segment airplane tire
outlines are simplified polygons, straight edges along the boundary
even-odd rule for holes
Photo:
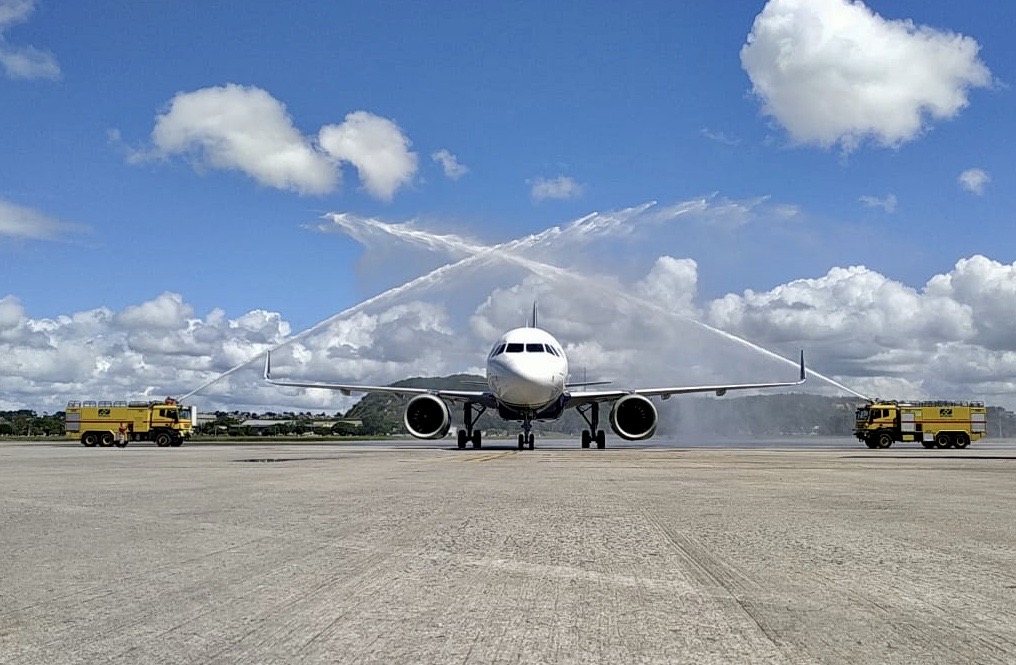
[[[467,439],[465,430],[458,430],[457,435],[457,446],[459,449],[463,449],[466,447],[466,443]]]
[[[531,433],[528,436],[527,446],[529,450],[533,450],[534,448],[535,439],[535,435]]]
[[[595,438],[598,449],[605,449],[605,434],[604,430],[598,430],[596,433]]]
[[[520,433],[518,436],[518,448],[519,450],[523,450],[525,445],[525,439],[524,435]]]
[[[480,448],[482,444],[482,432],[479,430],[474,430],[471,440],[474,447],[476,448]]]
[[[590,446],[591,440],[591,436],[589,430],[583,430],[581,434],[581,447],[587,450]]]

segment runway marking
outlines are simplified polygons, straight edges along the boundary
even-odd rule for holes
[[[465,462],[484,462],[491,461],[502,458],[506,456],[517,454],[517,451],[503,451],[503,452],[479,454],[473,455],[466,457],[459,457],[454,461]]]

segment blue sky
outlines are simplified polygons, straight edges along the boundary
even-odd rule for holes
[[[981,256],[990,261],[978,275],[1001,289],[990,305],[993,318],[1016,314],[1010,288],[1016,257],[1013,218],[1014,54],[1010,3],[872,2],[866,6],[841,0],[703,3],[519,2],[497,7],[465,2],[143,3],[0,0],[0,133],[0,305],[6,302],[8,368],[10,403],[53,402],[68,390],[101,387],[105,350],[83,360],[80,375],[52,388],[27,351],[50,322],[101,309],[132,352],[132,336],[173,328],[164,321],[139,319],[130,329],[128,313],[153,310],[167,292],[178,298],[185,320],[240,319],[252,312],[271,312],[294,333],[448,259],[389,239],[382,243],[314,230],[326,213],[344,213],[497,244],[580,218],[657,201],[663,206],[705,200],[699,224],[634,245],[604,243],[591,270],[634,281],[662,255],[696,261],[695,312],[705,318],[724,297],[771,293],[803,279],[820,280],[834,269],[861,266],[896,287],[925,296],[930,279],[954,276],[959,261]],[[960,343],[991,355],[992,386],[956,380],[948,389],[1003,393],[1016,378],[1016,341],[985,342],[974,330],[926,341],[944,363],[943,344]],[[918,369],[887,371],[875,351],[865,360],[837,358],[829,351],[831,373],[862,383],[898,379],[915,392],[928,392]],[[733,330],[767,344],[804,344],[812,333],[776,332],[772,322]],[[138,359],[146,368],[165,363],[166,375],[146,378],[148,388],[182,390],[184,379],[166,379],[181,360],[170,355]],[[194,371],[203,378],[226,366],[214,359]],[[277,338],[244,341],[252,354]],[[886,352],[903,350],[882,339]]]

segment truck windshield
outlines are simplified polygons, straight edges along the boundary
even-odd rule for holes
[[[858,421],[862,421],[867,422],[869,418],[870,413],[868,408],[860,408],[856,410],[856,414],[855,419]]]
[[[191,407],[179,407],[179,418],[188,421],[192,420],[191,413]]]

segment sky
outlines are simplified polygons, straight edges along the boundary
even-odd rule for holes
[[[492,342],[540,302],[541,324],[561,339],[576,375],[634,385],[793,380],[792,361],[803,347],[812,370],[866,396],[978,400],[1016,409],[1016,222],[1013,6],[1007,2],[792,0],[708,2],[398,2],[220,3],[0,0],[0,409],[60,410],[71,399],[120,399],[188,394],[200,409],[344,411],[352,400],[326,391],[282,389],[262,383],[260,356],[273,347],[273,369],[280,378],[386,383],[413,376],[479,371]],[[849,394],[813,376],[810,392]]]

